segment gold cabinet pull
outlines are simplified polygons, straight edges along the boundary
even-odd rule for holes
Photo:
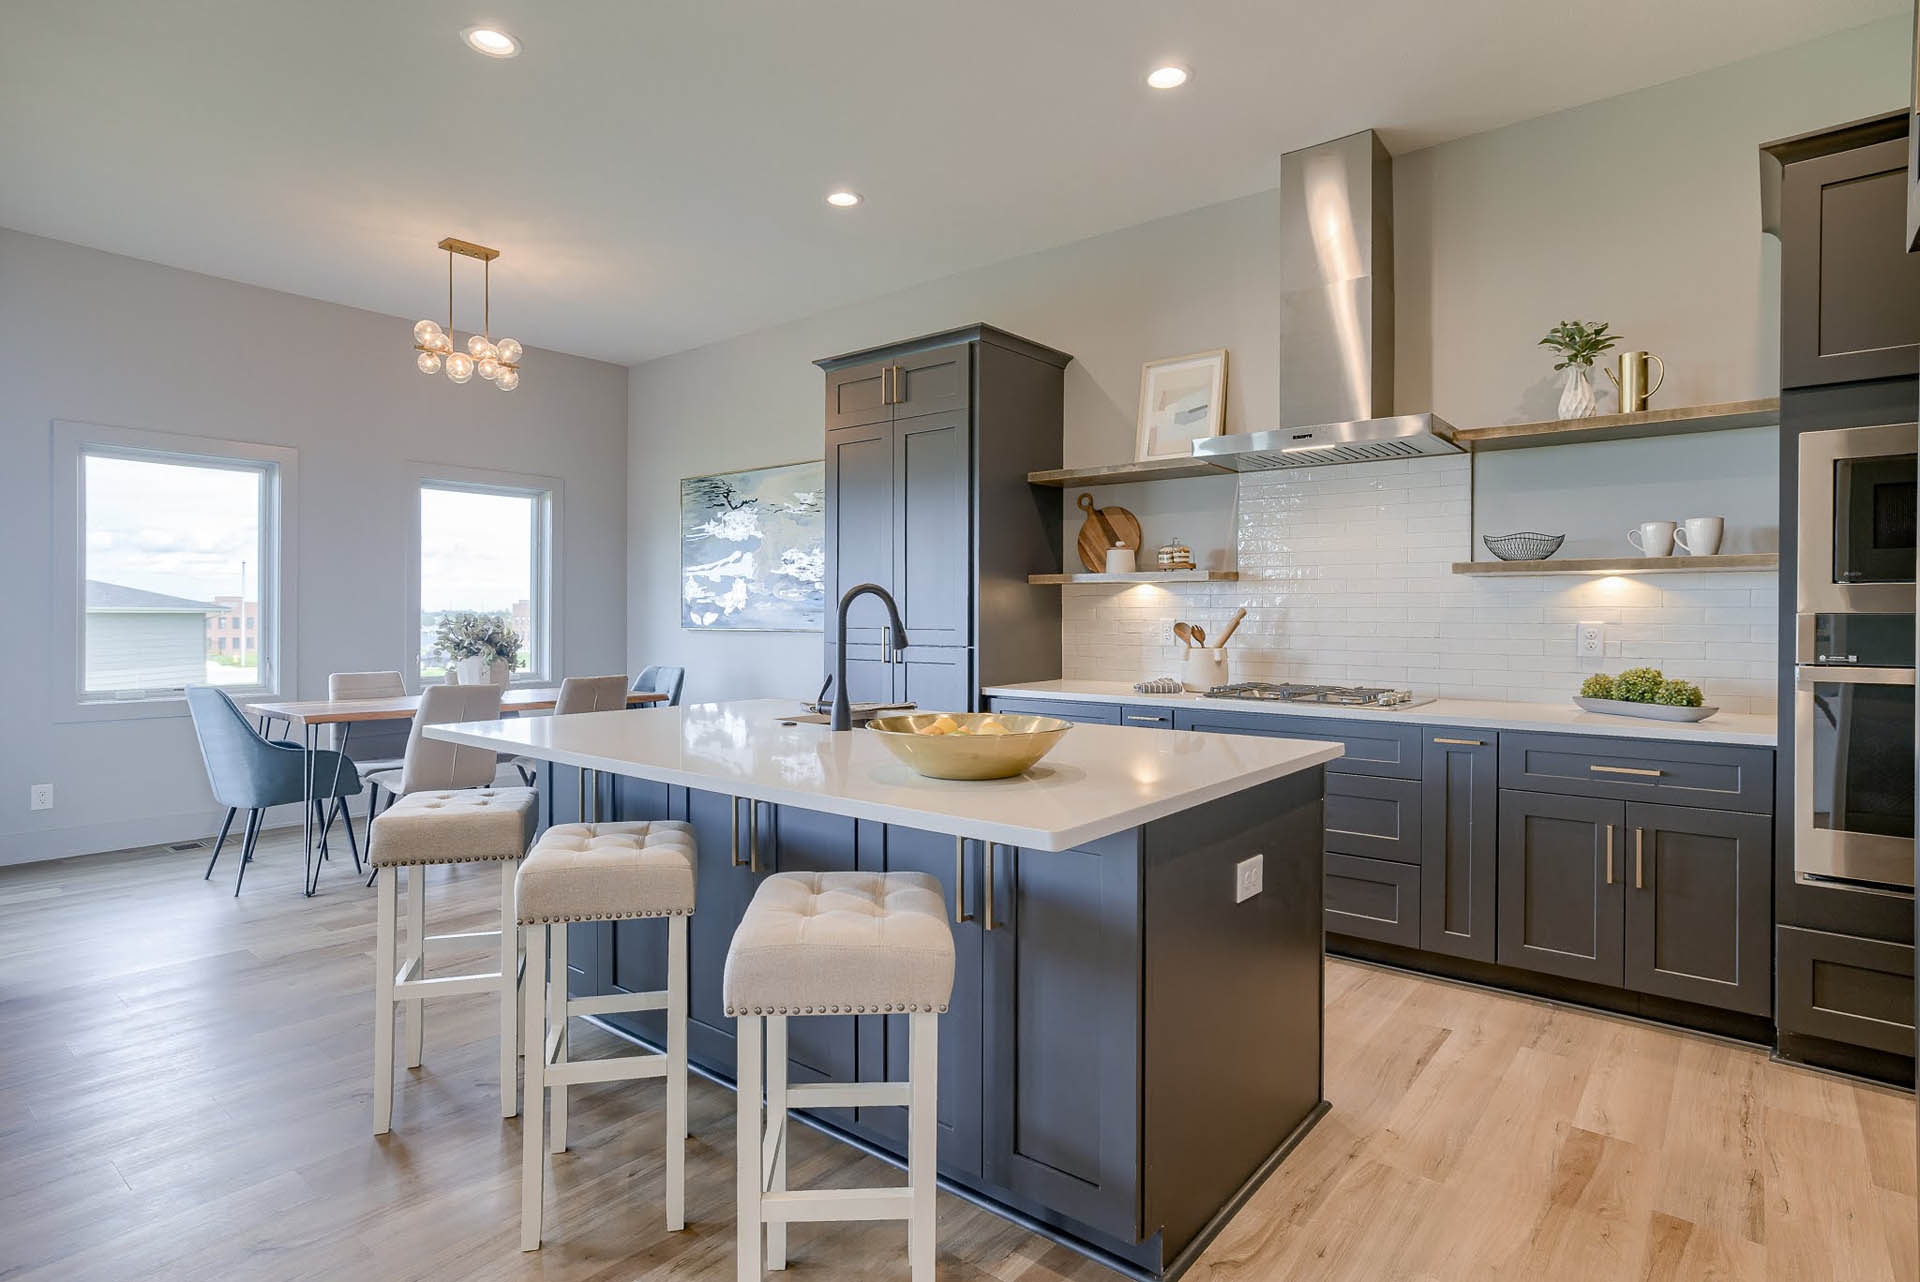
[[[1635,828],[1635,890],[1644,889],[1644,828]]]
[[[973,920],[973,915],[966,910],[965,860],[964,856],[965,838],[956,836],[955,841],[955,904],[953,919],[957,925]]]
[[[890,625],[882,625],[882,664],[890,664],[894,663]]]
[[[995,891],[995,855],[996,843],[989,841],[985,843],[986,852],[985,867],[985,889],[983,905],[983,929],[988,932],[995,930],[994,915]]]
[[[733,867],[740,867],[747,862],[739,858],[740,846],[740,797],[731,797],[731,833],[730,862]]]
[[[1484,746],[1484,741],[1473,739],[1441,737],[1435,737],[1433,742],[1437,744],[1468,746]]]
[[[905,401],[901,391],[902,376],[904,372],[904,367],[895,364],[892,368],[892,382],[893,404],[900,404]]]
[[[1638,768],[1591,764],[1589,768],[1591,772],[1626,775],[1642,777],[1659,777],[1664,773],[1658,769]]]
[[[1614,825],[1610,823],[1605,825],[1605,884],[1612,885],[1614,880],[1613,865],[1613,849]]]
[[[760,803],[752,799],[748,799],[749,811],[748,836],[749,856],[748,865],[751,872],[757,875],[760,871],[758,856],[758,808]]]

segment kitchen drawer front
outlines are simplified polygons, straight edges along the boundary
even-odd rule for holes
[[[1420,868],[1416,865],[1332,853],[1325,855],[1325,926],[1328,931],[1376,940],[1411,948],[1419,947]]]
[[[1905,1056],[1915,1054],[1914,950],[1912,946],[1781,925],[1777,930],[1777,1022],[1781,1030]]]
[[[996,697],[989,699],[990,710],[997,712],[1042,715],[1078,723],[1097,724],[1121,724],[1122,710],[1120,705]]]
[[[1121,712],[1121,724],[1134,727],[1168,729],[1175,728],[1172,708],[1147,705],[1123,705]]]
[[[1279,714],[1222,712],[1213,710],[1176,708],[1174,725],[1177,729],[1338,742],[1344,747],[1344,756],[1326,763],[1326,770],[1331,773],[1357,774],[1418,780],[1422,774],[1423,727],[1379,722],[1322,719]]]
[[[1330,853],[1418,864],[1422,858],[1422,784],[1418,781],[1350,774],[1326,776],[1324,804],[1325,850]]]
[[[1772,812],[1774,758],[1772,749],[1710,744],[1687,744],[1638,740],[1618,740],[1560,735],[1504,732],[1499,736],[1500,788],[1761,813]]]

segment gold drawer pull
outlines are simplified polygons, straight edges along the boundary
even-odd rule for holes
[[[1614,825],[1610,823],[1605,825],[1605,884],[1609,885],[1613,884],[1614,879],[1613,850]]]
[[[1591,772],[1629,775],[1643,777],[1659,777],[1663,774],[1662,770],[1593,764],[1589,766]]]
[[[1437,744],[1468,746],[1484,746],[1484,741],[1474,739],[1435,737],[1433,742]]]

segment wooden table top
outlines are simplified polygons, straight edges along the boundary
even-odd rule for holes
[[[421,696],[412,695],[371,699],[256,702],[244,706],[250,716],[265,716],[305,725],[410,719],[419,709]],[[501,702],[501,714],[549,710],[557,705],[559,687],[518,687],[504,690]],[[666,701],[669,696],[659,693],[628,693],[627,702],[630,707]]]

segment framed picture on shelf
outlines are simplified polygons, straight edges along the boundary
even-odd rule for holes
[[[1136,460],[1190,456],[1195,441],[1223,434],[1227,355],[1226,348],[1210,351],[1147,362],[1143,367],[1137,426]]]

